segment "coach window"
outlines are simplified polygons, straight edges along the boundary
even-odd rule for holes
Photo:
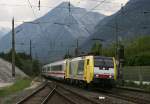
[[[48,67],[48,71],[50,71],[50,67]]]
[[[82,60],[80,60],[78,64],[78,71],[77,69],[78,73],[77,71],[78,74],[83,74],[84,68],[84,61]]]

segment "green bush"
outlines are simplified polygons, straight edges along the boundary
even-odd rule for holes
[[[0,89],[0,97],[4,97],[8,95],[12,94],[16,92],[21,91],[26,88],[30,86],[31,80],[29,79],[21,79],[19,80],[18,80],[12,85],[11,86]]]
[[[16,53],[15,58],[15,65],[18,67],[24,72],[28,75],[31,76],[35,76],[39,74],[40,74],[40,64],[37,60],[31,59],[31,57],[30,56],[25,54],[26,53]],[[6,53],[0,53],[0,57],[10,62],[12,61],[12,52],[11,51],[5,54]]]
[[[125,40],[121,42],[123,43],[120,44],[124,44],[125,50],[124,48],[125,58],[124,56],[125,60],[125,65],[132,66],[146,66],[144,65],[149,66],[150,64],[150,36],[143,36],[129,40]],[[116,47],[115,43],[111,43],[113,44],[109,46],[104,49],[103,50],[103,55],[108,56],[113,56],[114,58],[115,54]]]
[[[126,58],[126,62],[125,60],[126,64],[124,65],[133,66],[146,66],[150,65],[150,52],[142,52],[142,53],[131,56]]]

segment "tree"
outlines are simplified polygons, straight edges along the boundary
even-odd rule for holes
[[[69,54],[65,54],[64,57],[64,59],[73,57]]]
[[[33,59],[32,60],[30,56],[24,53],[17,53],[15,54],[15,58],[16,62],[15,60],[15,65],[18,67],[24,72],[28,75],[32,76],[36,76],[36,75],[40,74],[40,65],[39,61]],[[7,53],[0,53],[0,57],[10,62],[11,62],[12,57],[11,54],[12,56],[12,51],[11,50]]]
[[[95,42],[92,47],[91,49],[91,53],[95,55],[102,55],[102,44],[99,42]]]

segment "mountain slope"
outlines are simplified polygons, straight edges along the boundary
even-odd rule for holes
[[[12,81],[12,67],[11,63],[8,62],[0,58],[0,83],[7,83],[11,81]],[[15,68],[16,70],[16,77],[20,78],[29,77],[17,67]]]
[[[105,17],[104,15],[93,12],[89,12],[82,8],[75,7],[71,4],[71,11],[69,14],[68,7],[68,2],[64,2],[57,7],[52,10],[44,16],[36,20],[31,23],[25,23],[19,26],[15,29],[16,31],[16,50],[19,51],[24,51],[29,53],[29,41],[32,40],[32,52],[33,56],[38,58],[42,61],[47,62],[50,60],[57,60],[63,57],[68,47],[71,51],[74,47],[71,47],[76,44],[76,39],[80,38],[84,38],[80,40],[80,45],[94,30],[94,28],[101,19]],[[3,37],[0,41],[0,50],[6,52],[10,50],[11,46],[11,31],[10,33]],[[24,43],[24,45],[19,45],[19,43]]]
[[[92,39],[95,38],[103,39],[104,40],[103,43],[111,43],[111,42],[116,40],[116,25],[117,23],[118,30],[117,35],[118,33],[118,39],[120,40],[125,39],[129,39],[134,38],[138,36],[145,35],[150,35],[150,27],[149,29],[150,21],[150,13],[145,14],[144,13],[145,11],[149,11],[150,12],[150,8],[149,3],[150,5],[150,0],[130,0],[125,6],[124,8],[113,15],[105,18],[101,21],[99,23],[96,27],[94,34],[90,36],[82,46],[85,50],[86,48],[88,49],[90,48],[92,43],[93,43]]]
[[[9,29],[7,28],[0,27],[0,39],[7,33],[9,32]]]

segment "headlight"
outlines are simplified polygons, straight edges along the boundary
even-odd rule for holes
[[[97,75],[96,73],[96,77],[99,77],[98,73]]]

